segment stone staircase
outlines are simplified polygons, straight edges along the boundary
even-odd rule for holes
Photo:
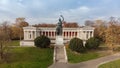
[[[62,63],[60,62],[64,63],[67,63],[67,58],[65,46],[61,45],[57,46],[55,46],[54,51],[54,63],[60,63],[58,62]]]

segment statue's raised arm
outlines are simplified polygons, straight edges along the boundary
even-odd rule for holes
[[[62,19],[62,23],[64,21],[64,17],[61,15],[60,16]]]

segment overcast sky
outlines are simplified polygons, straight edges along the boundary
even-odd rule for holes
[[[83,24],[85,20],[89,20],[102,19],[107,19],[112,16],[116,17],[120,17],[120,0],[0,0],[0,22],[5,21],[15,22],[15,18],[20,17],[25,17],[27,22],[31,23],[30,24],[44,23],[57,23],[60,14],[61,15],[62,13],[63,17],[64,15],[65,21],[72,22],[78,22],[79,24]]]

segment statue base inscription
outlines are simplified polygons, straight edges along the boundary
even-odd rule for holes
[[[61,36],[56,36],[55,46],[56,45],[64,45],[63,37]]]

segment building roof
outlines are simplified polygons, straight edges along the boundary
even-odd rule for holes
[[[94,30],[94,27],[88,26],[81,26],[83,27],[78,27],[74,28],[76,27],[72,28],[68,27],[68,28],[67,27],[63,27],[63,29],[78,29],[87,30]],[[26,26],[28,27],[23,27],[23,29],[36,29],[34,30],[39,29],[55,29],[57,27],[38,27],[30,26]]]

